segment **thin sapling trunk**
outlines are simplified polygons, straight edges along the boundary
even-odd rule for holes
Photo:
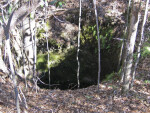
[[[14,90],[15,94],[16,102],[17,113],[20,113],[20,108],[18,94],[19,96],[17,86],[17,82],[15,72],[13,65],[13,62],[11,52],[10,42],[10,38],[9,34],[10,26],[14,12],[15,11],[13,11],[8,20],[7,24],[4,24],[6,25],[2,27],[4,27],[4,31],[6,39],[6,43],[7,53],[9,61],[10,69],[12,76],[14,86]],[[4,17],[3,13],[2,16]]]
[[[144,27],[146,23],[147,16],[148,12],[148,8],[149,0],[147,0],[146,3],[144,16],[141,29],[140,39],[137,50],[137,56],[136,60],[132,74],[132,80],[130,86],[130,88],[132,88],[134,79],[135,79],[136,69],[139,62],[140,57],[141,53],[141,47],[144,40]]]
[[[126,20],[127,18],[126,23],[124,34],[123,40],[120,52],[119,60],[117,68],[117,71],[119,71],[121,62],[121,60],[123,60],[123,64],[122,65],[123,67],[121,71],[121,82],[123,82],[124,74],[124,68],[126,65],[126,58],[123,56],[122,56],[124,48],[126,45],[127,44],[125,44],[127,40],[125,40],[128,35],[127,32],[128,34],[127,30],[128,32],[129,17],[129,12],[131,4],[131,0],[129,0],[128,3],[127,13]],[[124,54],[126,54],[125,52]],[[124,58],[122,58],[122,57],[123,57]]]
[[[80,66],[79,56],[80,46],[80,39],[81,25],[81,0],[79,2],[79,22],[78,29],[79,27],[78,36],[78,41],[77,50],[77,54],[76,58],[78,65],[77,73],[77,77],[78,89],[80,86],[80,82],[79,78]]]
[[[99,30],[98,18],[96,4],[96,0],[93,0],[94,7],[95,13],[96,22],[97,30],[98,44],[98,81],[97,79],[98,91],[99,91],[100,78],[101,66],[100,59],[101,61],[100,52],[100,43]]]

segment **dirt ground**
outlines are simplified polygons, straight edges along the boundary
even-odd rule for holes
[[[24,96],[25,95],[27,103],[27,106],[25,106],[25,100],[22,95],[21,91],[20,94],[20,100],[21,112],[25,111],[29,113],[102,113],[106,112],[113,113],[149,113],[150,111],[150,84],[142,82],[143,81],[136,80],[133,88],[129,93],[125,95],[121,95],[121,91],[119,82],[107,82],[99,85],[101,90],[97,91],[97,86],[94,85],[86,88],[73,90],[64,90],[54,89],[56,90],[39,89],[37,93],[36,92],[36,91],[31,89],[27,91],[23,91]],[[0,113],[15,113],[16,111],[14,95],[13,86],[8,80],[6,83],[0,83]]]
[[[129,92],[128,94],[122,95],[121,94],[121,84],[117,81],[112,81],[103,83],[99,85],[101,90],[97,91],[97,86],[94,85],[86,88],[73,90],[61,90],[57,89],[53,90],[43,89],[39,89],[36,94],[35,90],[30,88],[26,92],[25,89],[21,88],[23,92],[19,91],[20,97],[20,99],[21,113],[25,112],[32,113],[106,113],[104,112],[111,113],[150,113],[150,83],[143,82],[145,78],[144,78],[140,80],[136,79],[133,87]],[[15,99],[13,87],[13,85],[10,79],[3,80],[1,76],[0,77],[0,113],[16,113]],[[113,15],[121,18],[122,11],[124,11],[124,8],[126,4],[126,0],[98,0],[98,2],[99,6],[103,6],[102,10],[105,11],[108,16]],[[67,0],[65,8],[78,8],[78,4],[77,0]],[[139,66],[137,76],[141,76],[147,72],[143,69],[150,69],[145,67],[143,62],[143,65]],[[88,2],[85,0],[85,7],[90,7]],[[26,98],[27,106],[25,106],[25,100],[24,95]],[[115,11],[109,11],[113,9]]]

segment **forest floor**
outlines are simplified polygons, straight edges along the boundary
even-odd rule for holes
[[[113,113],[150,113],[150,83],[144,83],[143,80],[137,80],[136,78],[133,88],[130,90],[128,94],[122,95],[121,94],[121,85],[116,81],[107,82],[100,84],[100,89],[98,93],[97,88],[97,86],[95,85],[86,88],[73,90],[62,90],[56,89],[52,90],[44,89],[39,89],[37,93],[33,90],[23,91],[27,101],[27,107],[25,110],[25,102],[23,97],[21,93],[20,94],[20,99],[21,97],[20,103],[22,112],[25,111],[29,113],[102,113],[106,112]],[[0,82],[0,113],[15,113],[16,111],[13,86],[11,82],[8,81],[4,83]]]
[[[25,112],[32,113],[85,113],[105,113],[103,112],[112,113],[150,113],[150,83],[146,83],[140,76],[140,81],[139,79],[135,79],[133,88],[130,90],[128,94],[121,95],[121,84],[117,81],[110,81],[100,84],[100,89],[98,93],[97,88],[97,86],[95,85],[86,88],[73,90],[62,90],[56,89],[52,90],[48,89],[39,89],[37,94],[35,90],[29,89],[27,90],[29,91],[24,91],[25,89],[22,88],[23,92],[26,98],[27,104],[27,108],[25,108],[25,102],[21,92],[20,93],[20,99],[21,113],[27,111]],[[0,77],[0,113],[15,113],[16,111],[15,100],[15,96],[13,88],[13,85],[10,79],[8,79],[5,81]],[[120,17],[117,15],[121,15],[119,12],[122,12],[126,0],[115,0],[116,1],[118,2],[117,6],[121,9],[116,11],[111,14],[112,15],[113,13],[116,17]],[[113,10],[108,7],[107,6],[107,4],[111,5],[115,5],[114,0],[105,0],[102,1],[110,1],[102,5],[106,5],[105,7],[107,14],[112,13],[108,10]],[[78,1],[76,0],[73,1],[77,1],[75,2],[70,1],[72,0],[65,0],[72,3],[67,3],[66,7],[76,7],[78,6],[74,4]],[[143,70],[145,66],[139,68],[139,72],[143,73],[139,73],[138,72],[139,76],[143,74],[146,75],[141,71]],[[115,6],[113,7],[116,8]],[[116,14],[117,11],[118,13]]]
[[[145,58],[140,64],[137,69],[136,79],[135,79],[133,88],[130,90],[128,94],[121,95],[121,85],[118,80],[118,76],[114,76],[114,80],[112,80],[99,84],[100,88],[99,92],[96,85],[93,85],[86,88],[72,90],[46,89],[39,89],[36,94],[35,89],[29,88],[26,92],[25,90],[23,82],[20,82],[17,88],[22,90],[20,91],[19,89],[20,99],[21,113],[25,112],[26,113],[106,113],[104,112],[111,113],[150,113],[150,84],[149,79],[150,75],[149,71],[150,69],[149,65],[150,61],[150,58]],[[8,78],[5,80],[2,79],[2,76],[0,76],[0,113],[16,113],[15,98],[15,96],[12,81]],[[26,97],[27,106],[25,108],[25,99],[22,94]]]

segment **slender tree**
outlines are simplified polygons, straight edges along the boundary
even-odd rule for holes
[[[80,87],[80,82],[79,78],[80,66],[79,56],[80,46],[80,39],[81,25],[81,6],[82,8],[81,4],[81,0],[79,2],[79,21],[78,30],[79,28],[78,35],[78,40],[77,53],[76,59],[78,64],[77,74],[77,78],[78,88]]]
[[[32,63],[33,67],[32,65],[33,69],[33,80],[35,85],[36,93],[37,91],[37,84],[36,80],[37,82],[36,77],[36,52],[37,54],[36,50],[37,52],[36,45],[36,39],[35,28],[36,30],[35,26],[36,28],[35,24],[36,26],[35,21],[35,11],[31,12],[29,21],[30,25],[30,34],[31,32],[30,36],[31,34],[32,44],[32,49],[31,49],[33,53],[31,54],[33,55],[30,59],[30,60]],[[33,61],[31,61],[31,60],[33,57]]]
[[[133,71],[132,72],[131,77],[132,75],[132,79],[131,83],[130,88],[133,86],[133,82],[135,78],[136,71],[137,65],[138,65],[141,53],[141,47],[143,43],[144,39],[144,28],[146,23],[148,11],[148,8],[149,0],[146,0],[146,3],[144,16],[142,24],[140,38],[137,50],[137,56]]]
[[[2,50],[2,39],[0,39],[0,70],[4,72],[6,74],[8,74],[8,71],[4,61],[3,62],[2,55],[3,57],[2,53],[1,48]]]
[[[1,26],[0,29],[0,48],[1,50],[2,48],[2,40],[5,35],[6,39],[6,48],[7,48],[6,50],[9,62],[10,71],[11,73],[14,87],[16,102],[17,113],[20,113],[20,111],[19,98],[18,97],[19,95],[17,87],[16,72],[16,70],[14,68],[14,63],[12,59],[12,56],[10,44],[10,31],[14,29],[16,25],[17,24],[23,20],[28,14],[29,16],[29,13],[35,10],[39,5],[39,0],[34,0],[33,4],[29,7],[28,8],[28,3],[22,4],[24,5],[19,8],[19,6],[16,10],[12,10],[14,11],[10,12],[9,11],[10,15],[7,22],[5,20],[4,16],[7,12],[6,10],[5,13],[4,15],[3,11],[4,7],[6,9],[7,5],[11,4],[11,2],[13,3],[14,1],[9,1],[5,3],[7,4],[1,4],[0,6],[2,13],[3,21],[2,26],[3,24],[3,29]],[[3,64],[0,67],[0,68],[5,66],[3,63],[4,63],[2,59],[0,59],[0,64]],[[3,71],[6,72],[7,72],[6,68],[2,68]],[[2,58],[1,51],[0,49],[0,55],[1,55],[0,58]],[[17,1],[15,4],[18,3],[18,0]]]
[[[20,87],[19,86],[19,90],[23,98],[25,109],[28,109],[28,107],[25,95],[24,94]]]
[[[6,39],[6,43],[7,53],[9,61],[10,68],[12,76],[14,87],[16,101],[17,113],[20,113],[20,108],[18,95],[17,82],[15,72],[13,65],[12,57],[11,52],[11,51],[10,47],[11,49],[10,44],[10,33],[9,35],[11,21],[14,13],[14,11],[13,11],[8,20],[7,25],[5,22],[5,26],[2,27],[4,27],[4,31]]]
[[[50,87],[50,83],[51,85],[50,80],[51,82],[50,71],[50,60],[49,62],[50,58],[50,53],[48,39],[48,28],[46,24],[47,24],[46,21],[47,23],[46,19],[47,21],[47,7],[48,5],[47,0],[45,0],[45,20],[44,18],[45,22],[45,29],[46,33],[45,34],[47,45],[47,50],[48,54],[47,55],[48,69],[49,85],[49,89]]]
[[[131,4],[131,0],[129,0],[128,3],[127,11],[126,20],[125,28],[124,33],[123,40],[121,46],[119,57],[117,69],[118,72],[120,68],[121,60],[123,61],[123,62],[122,66],[126,64],[126,60],[125,57],[122,56],[125,44],[125,40],[127,35],[127,31],[129,20],[128,22],[129,18],[129,11]],[[124,68],[122,68],[121,73],[121,82],[123,82],[124,72]],[[123,57],[124,58],[122,58],[122,57]]]
[[[28,88],[27,81],[27,77],[25,67],[25,52],[23,40],[23,28],[22,30],[23,26],[23,22],[21,22],[21,32],[22,42],[21,46],[22,45],[21,49],[23,62],[23,73],[25,80],[25,88],[27,89]]]
[[[98,44],[98,82],[97,80],[98,90],[99,90],[100,76],[101,69],[101,65],[100,60],[101,60],[100,53],[100,43],[99,30],[98,18],[96,4],[96,0],[93,0],[94,7],[95,13],[96,22],[97,30]]]
[[[10,30],[13,30],[15,28],[16,24],[19,24],[26,16],[30,14],[30,12],[34,11],[39,5],[39,0],[34,0],[33,4],[29,7],[28,2],[24,3],[21,7],[19,7],[15,10],[11,20],[10,26]],[[2,38],[5,34],[4,35],[4,30],[1,26],[0,29],[0,38],[1,36],[0,40],[1,38],[0,42],[1,42],[3,38]],[[0,8],[5,8],[6,10],[7,5],[9,5],[11,1],[7,1],[9,2],[3,5],[1,5],[2,7]],[[0,62],[1,63],[3,63],[1,59]],[[4,12],[7,13],[7,11]],[[27,47],[26,45],[25,48]],[[0,49],[2,49],[1,47]],[[28,74],[27,72],[26,74]]]
[[[130,81],[131,75],[131,71],[133,63],[133,54],[134,48],[136,37],[138,27],[140,15],[140,7],[141,3],[140,5],[141,1],[139,0],[134,0],[133,2],[132,0],[132,5],[131,12],[130,21],[129,30],[126,47],[125,50],[126,48],[126,56],[125,54],[126,62],[126,66],[122,68],[124,68],[124,73],[123,86],[122,91],[123,93],[128,92],[129,88]]]

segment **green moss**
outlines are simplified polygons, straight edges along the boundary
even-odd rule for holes
[[[51,28],[50,23],[48,20],[46,23],[46,28],[49,29]]]
[[[119,80],[120,76],[119,78],[119,74],[117,74],[113,72],[113,73],[106,75],[106,77],[103,82],[111,81],[116,80],[114,81]]]
[[[36,67],[37,65],[37,70],[42,71],[46,71],[47,69],[47,55],[45,54],[38,54],[37,57],[37,63]]]
[[[48,69],[48,60],[47,62],[48,53],[44,53],[46,54],[38,54],[37,59],[37,68],[38,70],[43,72],[44,70],[46,72]],[[59,63],[65,59],[64,54],[60,54],[56,53],[52,52],[54,53],[50,53],[50,62],[49,60],[50,64],[50,67],[54,67],[58,65]]]
[[[44,35],[45,31],[42,27],[41,30],[39,27],[37,30],[37,38],[40,39],[44,38]]]
[[[53,47],[56,49],[60,49],[62,45],[60,44],[62,43],[58,43],[55,39],[49,39],[48,43],[49,41],[49,46],[50,44],[52,48]]]
[[[143,57],[145,57],[149,55],[150,55],[150,46],[145,46],[147,47],[144,47],[142,54]]]
[[[58,65],[58,64],[62,62],[65,58],[64,54],[52,53],[50,55],[50,59],[51,65],[49,66],[54,67]]]
[[[142,58],[150,56],[150,44],[148,40],[147,42],[145,42],[143,47],[142,50],[141,54]]]
[[[53,39],[49,39],[48,41],[50,45],[51,44],[52,46],[56,46],[57,45],[57,41]]]
[[[45,38],[44,34],[45,34],[47,30],[47,33],[50,28],[50,22],[48,21],[47,20],[45,24],[41,24],[41,27],[37,29],[37,34],[36,35],[38,39],[40,39]]]

